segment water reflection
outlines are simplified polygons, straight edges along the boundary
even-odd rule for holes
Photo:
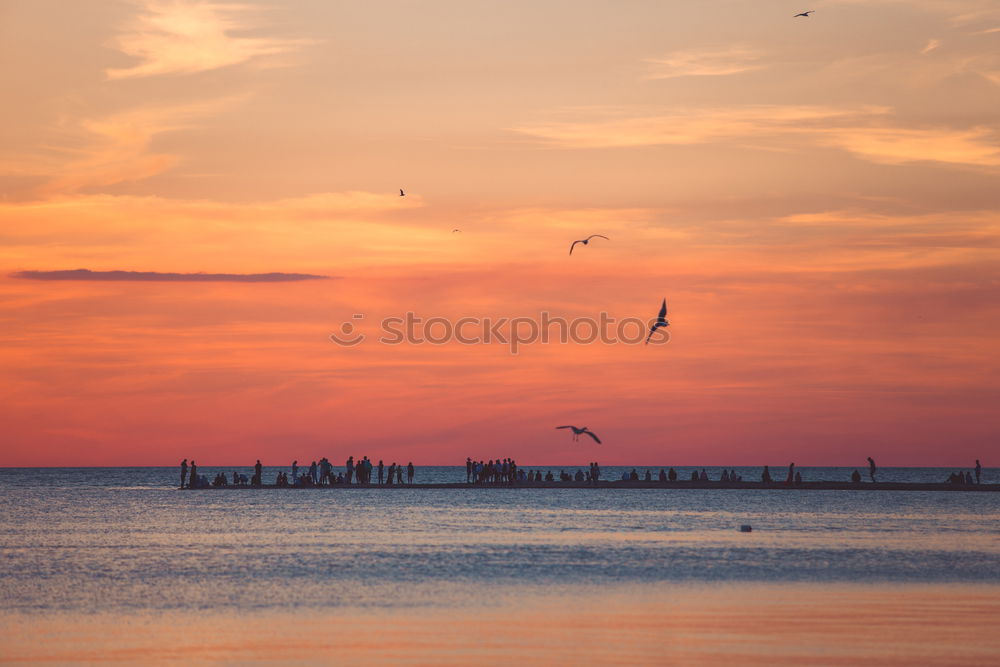
[[[998,587],[893,585],[864,586],[784,584],[729,584],[718,586],[677,583],[609,588],[588,586],[473,588],[444,584],[434,594],[450,603],[428,608],[390,607],[332,611],[182,612],[35,616],[5,614],[0,646],[7,661],[71,663],[112,662],[123,664],[446,664],[635,664],[844,665],[865,662],[883,665],[976,665],[993,663],[1000,650],[995,624],[1000,615]]]

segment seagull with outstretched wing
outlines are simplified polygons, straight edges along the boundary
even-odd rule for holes
[[[808,18],[810,14],[815,12],[815,10],[811,10],[804,12],[794,15],[793,18],[800,17],[806,17]]]
[[[578,428],[578,427],[571,425],[565,425],[563,426],[554,427],[557,429],[572,429],[573,433],[573,441],[578,441],[581,434],[585,434],[591,437],[597,444],[601,444],[601,440],[593,432],[589,431],[587,427]]]
[[[572,243],[570,249],[569,254],[572,255],[575,245],[581,243],[587,245],[591,239],[597,237],[609,240],[608,237],[598,234],[593,234],[585,239],[577,240]]]
[[[652,325],[648,336],[646,342],[647,346],[649,342],[656,330],[662,327],[668,327],[670,322],[666,319],[667,309],[666,300],[664,298],[656,321]]]
[[[399,189],[400,195],[398,195],[402,197],[405,196],[405,193],[403,189],[401,188]]]

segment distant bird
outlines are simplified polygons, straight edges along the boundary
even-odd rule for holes
[[[578,441],[581,434],[585,434],[593,438],[596,443],[601,444],[601,440],[592,432],[586,427],[579,428],[572,425],[565,425],[563,426],[554,427],[557,429],[572,429],[573,433],[573,441]]]
[[[806,17],[808,18],[810,14],[815,12],[815,10],[811,10],[804,12],[794,15],[793,18],[798,17]]]
[[[405,193],[403,189],[401,187],[399,191],[401,197],[405,196]]]
[[[585,239],[579,240],[574,241],[571,245],[569,253],[571,255],[576,244],[581,243],[587,245],[591,239],[597,237],[609,240],[608,237],[598,234],[593,234]]]
[[[648,345],[650,339],[657,329],[663,327],[668,327],[670,322],[666,319],[667,309],[666,301],[664,297],[656,322],[651,327],[650,332],[645,343]]]
[[[459,232],[463,231],[457,228],[452,230],[452,233]]]

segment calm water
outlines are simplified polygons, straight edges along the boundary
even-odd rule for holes
[[[791,597],[818,601],[848,586],[889,587],[895,596],[934,589],[927,599],[941,600],[941,590],[990,592],[994,600],[1000,583],[1000,493],[977,493],[714,490],[541,489],[281,490],[179,492],[175,469],[0,469],[0,600],[9,634],[0,631],[0,640],[26,661],[44,658],[27,639],[35,631],[63,636],[95,622],[104,632],[127,619],[143,618],[161,636],[164,626],[187,627],[196,618],[212,618],[223,627],[248,614],[264,627],[296,628],[329,614],[414,625],[436,614],[449,623],[476,617],[495,625],[554,604],[563,614],[584,614],[594,600],[629,617],[648,607],[665,618],[677,600],[691,600],[690,615],[720,590],[735,591],[719,599],[744,603],[747,589],[770,599],[805,585],[810,592]],[[880,478],[895,481],[940,481],[950,470],[889,469]],[[464,468],[418,468],[417,481],[461,481]],[[852,469],[803,469],[806,479],[840,479]],[[93,635],[82,631],[72,645],[84,648]],[[998,622],[992,606],[974,617]],[[759,469],[742,469],[745,478],[759,476]],[[753,533],[739,533],[740,524],[752,524]],[[625,600],[605,597],[633,590]],[[664,629],[649,628],[651,642]],[[498,609],[517,610],[486,618]]]

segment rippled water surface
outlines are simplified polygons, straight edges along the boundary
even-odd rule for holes
[[[248,613],[255,623],[296,626],[326,615],[400,624],[399,632],[431,617],[511,623],[510,613],[539,613],[550,606],[584,616],[595,600],[618,612],[616,624],[641,611],[628,606],[631,598],[665,615],[677,600],[688,600],[692,615],[707,598],[722,604],[722,614],[747,607],[746,590],[776,599],[804,586],[818,606],[858,586],[941,600],[941,591],[956,590],[968,601],[1000,589],[1000,493],[972,493],[666,489],[381,489],[177,491],[174,469],[0,470],[0,598],[9,631],[2,640],[26,660],[42,658],[23,637],[33,628],[67,636],[85,625],[140,620],[147,625],[181,627],[197,616],[216,619],[221,628]],[[417,469],[424,481],[462,481],[464,469]],[[949,471],[923,471],[895,473],[938,480]],[[997,622],[996,607],[985,605],[975,617]],[[656,638],[669,624],[646,629]],[[741,523],[753,525],[752,533],[739,533]],[[77,636],[73,645],[84,648],[88,641]]]

